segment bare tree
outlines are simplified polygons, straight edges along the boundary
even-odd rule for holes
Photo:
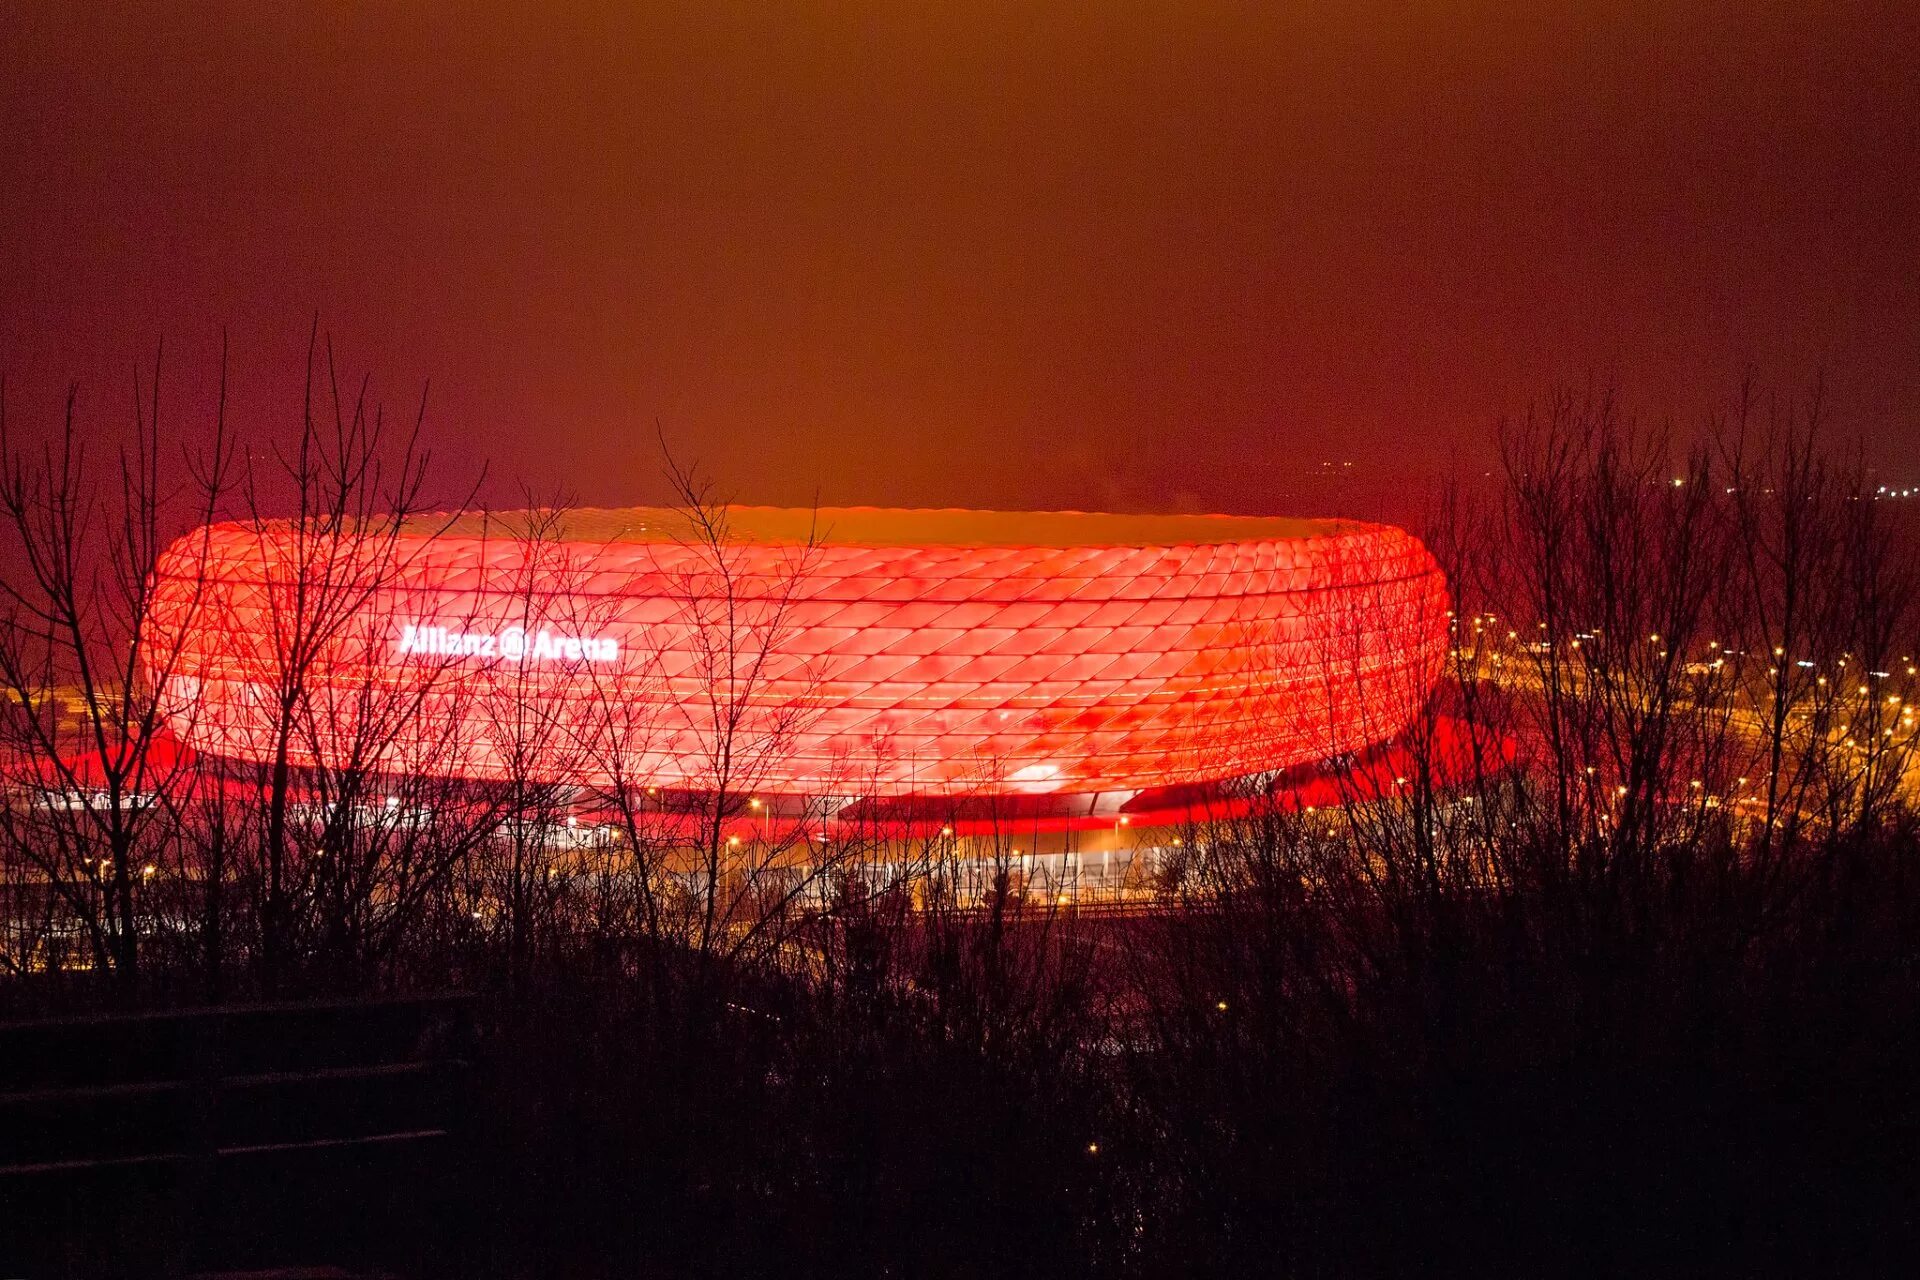
[[[788,756],[817,717],[820,673],[789,648],[819,546],[817,529],[793,544],[755,545],[736,534],[727,505],[715,498],[712,484],[667,453],[667,473],[679,499],[680,535],[658,547],[652,585],[663,592],[668,611],[621,673],[593,678],[619,682],[599,689],[594,699],[593,763],[599,806],[611,816],[633,864],[629,882],[636,906],[635,925],[651,943],[656,965],[670,950],[684,948],[697,956],[778,952],[795,906],[813,894],[842,845],[819,837],[836,780],[822,777],[811,794],[782,796],[777,816],[768,784],[791,773]]]
[[[12,706],[0,759],[7,797],[0,809],[0,832],[16,877],[24,873],[60,904],[59,915],[79,927],[93,967],[110,972],[129,993],[139,979],[141,940],[159,867],[175,873],[171,797],[183,784],[185,757],[170,749],[167,681],[181,655],[177,640],[157,624],[151,611],[156,568],[181,522],[207,523],[228,488],[232,455],[225,417],[225,363],[210,437],[204,448],[168,467],[164,445],[174,428],[161,409],[161,358],[157,353],[150,381],[135,375],[132,438],[103,469],[91,458],[78,416],[78,389],[70,389],[59,433],[37,452],[21,447],[9,429],[3,387],[0,391],[0,507],[8,537],[0,583],[0,684]],[[60,964],[55,952],[31,950],[8,957],[15,967]],[[208,542],[192,538],[171,554],[205,558]],[[198,612],[200,600],[184,601],[187,614]]]

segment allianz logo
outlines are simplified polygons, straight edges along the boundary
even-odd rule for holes
[[[526,660],[606,663],[618,660],[619,642],[611,637],[556,634],[545,629],[530,632],[521,626],[510,626],[498,632],[461,631],[443,627],[405,623],[395,649],[401,654],[452,657],[499,658],[511,661]]]

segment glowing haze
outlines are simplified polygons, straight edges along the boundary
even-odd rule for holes
[[[35,2],[0,13],[0,354],[16,419],[50,413],[67,378],[81,377],[99,422],[125,412],[131,367],[164,332],[175,354],[177,406],[206,403],[222,324],[232,330],[237,407],[246,415],[289,412],[312,314],[404,413],[430,376],[432,442],[454,461],[607,505],[658,500],[655,421],[749,501],[1367,514],[1473,450],[1487,424],[1553,381],[1617,373],[1641,400],[1691,410],[1727,393],[1747,365],[1788,386],[1825,367],[1838,409],[1895,477],[1920,475],[1920,21],[1912,4],[1758,4],[906,5],[725,6],[689,5],[211,6],[138,18]]]

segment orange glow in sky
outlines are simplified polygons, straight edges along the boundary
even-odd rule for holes
[[[180,408],[207,403],[223,324],[232,332],[236,407],[260,417],[292,413],[312,316],[405,413],[431,378],[430,437],[448,461],[607,505],[660,500],[655,422],[751,502],[1400,515],[1375,501],[1477,452],[1489,424],[1553,382],[1617,375],[1642,403],[1691,412],[1729,394],[1746,368],[1791,389],[1825,368],[1836,409],[1898,474],[1920,477],[1920,9],[1891,2],[1782,7],[1738,3],[1211,5],[761,5],[217,6],[140,17],[30,0],[0,17],[0,353],[17,419],[52,412],[69,377],[84,379],[90,411],[124,414],[131,366],[167,336]]]

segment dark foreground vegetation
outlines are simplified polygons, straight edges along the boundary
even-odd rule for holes
[[[0,674],[16,695],[0,866],[8,918],[0,1006],[19,1016],[448,991],[477,992],[450,1137],[427,1154],[367,1159],[246,1204],[316,1260],[452,1275],[1266,1275],[1908,1272],[1920,1229],[1920,847],[1911,800],[1916,603],[1910,543],[1862,469],[1824,451],[1817,404],[1746,405],[1681,442],[1620,419],[1610,402],[1562,397],[1506,432],[1503,489],[1454,496],[1427,532],[1456,589],[1453,670],[1401,739],[1411,764],[1385,793],[1355,785],[1308,811],[1250,782],[1251,810],[1152,835],[1126,913],[1086,910],[1023,875],[1015,831],[971,845],[784,827],[730,847],[758,753],[778,751],[778,734],[722,714],[713,786],[671,826],[631,797],[526,781],[480,791],[387,777],[378,746],[317,770],[160,759],[160,715],[128,650],[151,557],[177,529],[158,518],[157,436],[103,492],[56,450],[45,465],[14,449],[0,492],[15,538]],[[0,1272],[147,1271],[170,1232],[168,1189],[87,1191],[87,1213],[44,1216],[47,1192],[0,1182]],[[282,506],[369,536],[419,498],[418,459],[350,398],[290,450]],[[306,715],[296,641],[333,614],[312,600],[291,611],[281,710],[291,739]],[[205,515],[270,489],[217,449],[199,464]],[[729,644],[778,646],[777,606],[759,601]],[[683,491],[725,575],[724,522],[691,481]],[[1442,717],[1496,748],[1440,760]],[[568,815],[591,810],[601,834],[560,844]],[[77,551],[86,528],[109,548],[93,562]],[[271,1238],[225,1264],[274,1259]]]

